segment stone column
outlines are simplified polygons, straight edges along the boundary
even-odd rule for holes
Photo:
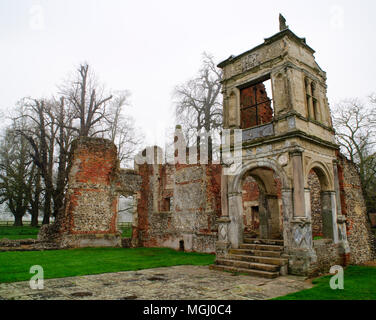
[[[303,168],[302,155],[302,151],[296,150],[291,153],[292,162],[293,170],[293,190],[294,212],[294,217],[306,217],[305,202],[304,178]]]
[[[230,220],[229,231],[229,239],[232,248],[238,248],[241,243],[242,243],[243,239],[243,233],[242,200],[242,194],[237,192],[233,192],[228,194],[229,200],[229,211],[230,215],[229,216]]]
[[[306,214],[310,212],[310,207],[303,206],[305,214],[300,216],[296,216],[293,204],[293,199],[295,199],[295,193],[289,189],[282,189],[282,194],[284,217],[283,225],[284,231],[284,246],[285,244],[284,256],[289,259],[289,273],[299,275],[307,275],[311,273],[317,260],[316,254],[313,248],[311,223],[310,218],[306,216]],[[305,191],[303,186],[303,198],[302,203],[307,204],[307,188]]]
[[[224,169],[222,166],[221,181],[221,217],[217,220],[218,226],[218,238],[216,244],[216,254],[217,258],[222,258],[228,256],[228,251],[230,247],[229,234],[229,225],[231,221],[229,217],[229,213],[228,190],[228,176],[224,174]]]
[[[229,217],[223,216],[217,220],[218,226],[218,239],[216,243],[216,254],[217,258],[225,257],[228,255],[228,251],[231,246],[229,238],[229,226],[231,221]]]

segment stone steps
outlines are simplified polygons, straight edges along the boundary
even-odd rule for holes
[[[275,245],[282,246],[284,245],[284,241],[283,240],[271,239],[258,239],[245,237],[243,241],[243,243],[252,244],[258,244]]]
[[[283,246],[279,245],[260,244],[254,244],[244,243],[240,245],[240,249],[247,249],[271,251],[283,251]]]
[[[216,264],[225,266],[229,266],[239,268],[248,269],[252,269],[270,272],[279,272],[279,267],[278,265],[266,264],[258,263],[232,259],[229,257],[226,259],[218,259],[216,260]]]
[[[225,257],[217,258],[214,265],[211,266],[211,269],[236,273],[241,273],[256,276],[271,278],[277,277],[281,274],[287,274],[287,269],[288,259],[282,258],[281,256],[283,252],[283,240],[269,239],[257,239],[244,236],[244,242],[240,245],[239,249],[230,249],[229,254]]]
[[[281,257],[282,252],[280,251],[273,251],[261,250],[243,249],[230,249],[229,252],[230,254],[249,255],[265,257],[274,257],[276,258]]]
[[[248,255],[230,254],[227,258],[234,260],[238,260],[250,262],[254,262],[264,264],[280,266],[285,265],[288,261],[288,259],[271,257],[258,256]]]
[[[247,269],[234,267],[221,265],[211,265],[210,268],[211,270],[224,271],[228,272],[246,274],[252,276],[267,278],[271,279],[276,278],[279,276],[279,272],[272,272],[264,271],[253,269]]]

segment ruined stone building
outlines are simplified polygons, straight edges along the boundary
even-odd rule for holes
[[[187,163],[163,164],[158,160],[163,152],[158,147],[146,148],[141,156],[152,154],[152,161],[136,164],[134,170],[120,170],[114,145],[101,139],[81,139],[75,144],[65,204],[55,224],[42,230],[40,238],[59,242],[61,246],[120,245],[120,237],[116,227],[118,195],[134,195],[136,209],[133,221],[132,246],[161,246],[180,250],[217,253],[216,264],[211,268],[274,278],[283,273],[310,275],[328,271],[332,265],[358,264],[373,259],[372,237],[370,232],[357,167],[339,153],[327,98],[326,74],[315,61],[314,50],[284,25],[281,30],[258,46],[237,56],[232,56],[218,65],[223,71],[223,128],[234,131],[241,130],[242,141],[239,159],[241,166],[231,175],[224,175],[224,166],[212,163],[204,164]]]
[[[226,177],[222,190],[222,216],[218,221],[217,264],[214,268],[222,270],[251,270],[272,277],[273,273],[284,272],[295,274],[312,274],[322,271],[327,272],[331,266],[338,264],[359,263],[372,259],[371,236],[367,222],[365,208],[356,167],[339,154],[327,98],[326,74],[315,61],[313,49],[307,45],[306,40],[297,36],[286,27],[282,27],[280,32],[269,38],[265,39],[264,43],[236,57],[232,56],[218,65],[223,71],[223,102],[224,129],[242,129],[241,169],[235,175]],[[271,87],[265,91],[265,84]]]
[[[137,244],[143,246],[158,246],[169,247],[180,250],[214,253],[217,236],[217,225],[216,221],[221,215],[220,191],[221,185],[221,166],[217,164],[158,164],[154,160],[155,164],[145,163],[137,166],[136,172],[140,175],[142,180],[141,187],[137,201],[137,222],[134,229],[133,237]]]

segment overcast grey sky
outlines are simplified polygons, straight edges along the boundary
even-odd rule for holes
[[[86,61],[91,64],[100,80],[109,88],[117,90],[129,89],[132,93],[130,113],[145,133],[148,144],[161,143],[165,135],[165,127],[171,124],[173,111],[172,94],[174,86],[194,76],[200,65],[202,51],[212,52],[218,63],[232,54],[237,55],[263,42],[263,39],[279,32],[278,13],[283,13],[291,30],[301,37],[306,37],[308,45],[315,49],[317,62],[327,72],[329,102],[333,104],[340,99],[350,97],[364,97],[376,90],[375,78],[376,72],[375,58],[376,48],[375,34],[376,28],[376,0],[344,1],[301,1],[203,0],[175,1],[57,0],[0,0],[0,110],[7,111],[23,96],[43,97],[56,93],[56,85],[73,72],[79,63]]]

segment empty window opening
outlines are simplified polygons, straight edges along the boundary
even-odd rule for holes
[[[118,230],[122,232],[122,237],[129,238],[131,238],[132,232],[132,227],[134,215],[136,208],[135,198],[132,196],[124,197],[126,196],[119,196],[118,205]]]
[[[181,251],[185,251],[184,244],[184,240],[180,240],[179,243],[179,250]]]
[[[241,124],[241,128],[244,129],[253,127],[265,124],[272,122],[273,118],[273,108],[272,89],[271,82],[270,78],[266,80],[241,89],[240,94],[240,102]]]
[[[163,198],[162,207],[162,211],[166,212],[170,212],[173,206],[172,197],[165,197],[167,198]]]

